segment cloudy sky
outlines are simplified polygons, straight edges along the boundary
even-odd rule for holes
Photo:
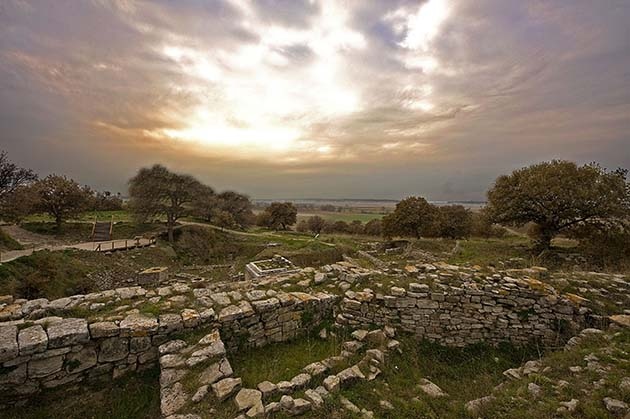
[[[93,0],[0,0],[0,148],[8,151],[11,159],[40,173],[62,173],[98,188],[125,192],[127,179],[141,166],[160,162],[177,171],[192,173],[218,190],[233,188],[257,198],[400,198],[413,194],[435,199],[481,199],[495,176],[537,161],[561,158],[582,162],[598,161],[606,167],[630,167],[630,2],[626,0],[416,0],[163,0],[159,1]]]

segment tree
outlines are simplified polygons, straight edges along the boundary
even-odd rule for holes
[[[212,189],[202,184],[196,179],[189,175],[174,173],[159,164],[149,168],[142,168],[129,182],[130,209],[138,220],[145,221],[152,217],[165,216],[169,241],[174,242],[173,231],[177,220],[192,213],[192,202],[201,196],[206,196],[212,193]]]
[[[52,174],[43,179],[38,181],[32,185],[33,192],[36,200],[35,209],[50,215],[54,218],[58,231],[61,227],[63,222],[70,218],[78,215],[85,210],[89,203],[92,195],[91,190],[86,187],[82,187],[75,181],[66,177]]]
[[[325,225],[325,221],[322,217],[318,216],[313,216],[308,218],[307,222],[309,231],[310,231],[316,234],[320,234],[322,231]]]
[[[383,217],[382,224],[383,233],[386,237],[403,236],[409,236],[419,238],[427,233],[434,225],[436,218],[436,208],[421,197],[409,197],[397,203],[395,211]]]
[[[258,218],[258,222],[267,227],[274,229],[279,229],[286,230],[297,221],[297,208],[290,202],[272,202],[263,212]]]
[[[2,151],[0,154],[0,201],[4,200],[6,197],[20,187],[31,183],[37,179],[37,175],[32,170],[21,168],[8,160],[6,151]]]
[[[437,232],[440,237],[446,237],[454,239],[465,238],[470,236],[472,229],[472,212],[461,205],[447,205],[443,206],[437,207]]]
[[[221,193],[217,196],[219,208],[223,211],[230,214],[235,224],[241,227],[245,227],[252,224],[254,219],[254,215],[252,209],[252,204],[248,196],[232,191],[226,191]]]
[[[555,160],[537,164],[517,170],[508,175],[500,176],[488,193],[488,212],[493,222],[518,226],[531,222],[536,223],[538,232],[537,247],[541,250],[548,249],[555,236],[570,229],[617,218],[624,219],[630,214],[630,187],[626,180],[627,170],[620,169],[610,172],[595,164],[579,166],[572,162]]]
[[[365,224],[364,229],[364,234],[372,236],[380,236],[382,233],[382,224],[381,220],[377,219],[372,219]]]
[[[32,185],[24,185],[15,189],[2,200],[0,200],[0,218],[5,221],[19,223],[26,217],[34,212],[37,206],[38,198]]]

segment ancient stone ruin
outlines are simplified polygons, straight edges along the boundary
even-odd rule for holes
[[[22,403],[40,391],[73,383],[114,379],[158,363],[161,369],[160,384],[163,416],[173,419],[202,417],[196,409],[197,403],[210,397],[220,400],[232,399],[243,417],[258,417],[282,410],[291,415],[319,408],[331,392],[358,381],[376,379],[389,352],[398,350],[397,334],[405,333],[451,346],[463,346],[481,341],[496,344],[505,340],[521,346],[533,340],[546,345],[558,345],[594,322],[603,321],[581,305],[577,296],[559,294],[554,288],[533,278],[534,272],[488,274],[480,270],[435,264],[408,266],[403,270],[367,269],[349,260],[339,263],[267,276],[261,281],[215,284],[183,276],[167,278],[156,287],[136,286],[52,300],[22,300],[4,296],[0,302],[0,404],[6,406]],[[299,375],[286,382],[261,382],[254,388],[244,388],[229,362],[229,354],[243,348],[255,348],[300,337],[308,329],[318,328],[323,321],[351,334],[351,339],[343,343],[341,355],[306,365]],[[378,283],[384,272],[396,280],[395,286]],[[284,291],[298,286],[310,292]],[[297,391],[304,391],[304,397],[293,397]],[[280,401],[271,401],[272,396],[281,396]],[[435,390],[428,383],[427,391]]]

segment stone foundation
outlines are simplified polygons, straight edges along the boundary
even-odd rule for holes
[[[338,300],[337,296],[322,293],[311,295],[303,293],[276,293],[270,298],[262,290],[260,294],[253,293],[250,300],[243,298],[240,302],[219,308],[218,316],[213,308],[206,308],[202,310],[188,309],[156,316],[137,313],[128,314],[121,320],[92,322],[77,318],[44,317],[32,322],[19,321],[0,323],[0,406],[13,404],[27,398],[43,389],[94,379],[114,379],[126,373],[152,365],[157,359],[159,346],[180,334],[204,328],[221,330],[229,349],[261,346],[271,342],[280,342],[296,337],[300,331],[318,323],[323,319],[332,317],[333,304]]]
[[[336,319],[339,324],[354,327],[362,327],[390,325],[399,330],[414,334],[420,339],[427,339],[444,345],[461,347],[480,342],[495,344],[507,341],[520,345],[536,341],[548,345],[557,345],[585,327],[589,319],[587,309],[582,309],[566,296],[561,296],[551,287],[533,279],[503,279],[499,281],[467,281],[451,286],[441,284],[436,290],[425,284],[410,283],[407,288],[392,287],[388,295],[376,293],[369,289],[359,292],[347,291]]]

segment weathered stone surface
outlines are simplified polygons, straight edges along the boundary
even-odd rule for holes
[[[426,394],[430,397],[435,398],[447,396],[447,394],[439,387],[437,385],[426,379],[422,379],[418,387]]]
[[[100,346],[98,358],[99,362],[111,362],[120,360],[126,357],[129,353],[129,343],[127,338],[115,337],[111,337],[103,340],[100,344]]]
[[[0,374],[0,386],[4,385],[17,384],[21,384],[25,382],[27,377],[27,366],[26,362],[21,364],[13,367],[5,367],[4,370],[5,370],[3,374]]]
[[[365,379],[365,375],[361,371],[358,366],[354,366],[346,369],[337,374],[338,379],[341,386],[347,386],[353,383],[362,379]],[[326,388],[330,391],[332,390]]]
[[[169,334],[178,331],[183,330],[183,322],[182,318],[179,314],[167,313],[159,316],[159,325],[158,329],[160,333]]]
[[[320,376],[321,375],[325,373],[328,369],[323,363],[319,362],[315,362],[313,363],[308,365],[302,370],[314,377]]]
[[[223,342],[219,340],[219,341],[214,342],[207,346],[192,353],[192,357],[201,357],[214,358],[225,355],[226,351]]]
[[[262,394],[260,391],[252,389],[241,389],[235,397],[234,401],[239,412],[249,409],[255,405],[259,405],[262,409]]]
[[[200,384],[213,384],[219,380],[231,376],[233,372],[232,368],[227,358],[223,358],[219,361],[214,363],[208,367],[200,374],[199,379]]]
[[[60,356],[51,357],[38,360],[31,360],[28,364],[28,374],[30,378],[39,378],[47,376],[57,372],[61,370],[63,363],[64,359],[63,355],[58,355]]]
[[[39,352],[42,352],[46,350],[48,342],[48,338],[46,333],[41,325],[35,325],[19,331],[18,339],[19,351],[20,355],[27,355]]]
[[[129,344],[129,349],[130,353],[136,353],[143,352],[147,350],[151,347],[151,337],[131,337]]]
[[[336,375],[332,375],[323,380],[323,384],[326,390],[330,392],[335,392],[339,391],[340,385],[340,379]]]
[[[158,321],[155,317],[151,317],[141,314],[130,314],[120,322],[120,337],[139,337],[148,336],[158,331]]]
[[[320,394],[314,390],[313,389],[309,389],[305,391],[305,398],[310,401],[314,409],[317,409],[323,406],[324,402],[324,401]]]
[[[477,414],[482,407],[496,399],[495,398],[494,396],[490,395],[490,396],[481,397],[481,398],[469,401],[465,405],[466,410],[472,414]]]
[[[174,369],[162,369],[160,375],[160,388],[172,386],[176,382],[181,380],[186,374],[186,370]]]
[[[19,352],[19,348],[17,338],[17,333],[18,331],[17,326],[0,326],[0,363],[11,359],[17,356]]]
[[[97,355],[95,347],[86,347],[81,350],[77,352],[72,352],[67,354],[65,366],[67,373],[75,374],[85,370],[94,366],[97,364]]]
[[[306,400],[301,398],[296,398],[298,399],[294,399],[294,402],[292,408],[288,410],[289,415],[294,416],[302,415],[311,409],[311,404],[310,402]]]
[[[177,382],[171,387],[161,388],[161,409],[162,415],[167,416],[171,415],[179,411],[186,403],[188,399],[188,396],[185,392],[183,387],[181,383]]]
[[[277,386],[269,381],[263,381],[257,385],[258,390],[262,393],[262,397],[265,398],[269,398],[274,396],[278,391],[278,390]]]
[[[65,319],[62,321],[49,326],[47,331],[49,340],[48,347],[51,348],[58,348],[71,345],[86,343],[89,341],[90,337],[86,319]]]
[[[229,397],[234,393],[240,389],[242,382],[240,378],[226,378],[212,384],[212,389],[216,397],[221,401],[225,400]]]
[[[186,342],[182,340],[173,340],[159,346],[159,354],[162,355],[179,352],[181,350],[187,346]]]
[[[303,373],[296,376],[291,379],[291,385],[292,383],[294,389],[301,389],[305,387],[309,383],[311,379],[310,375],[306,373]]]
[[[604,397],[603,401],[605,408],[614,415],[620,416],[624,414],[628,411],[628,404],[620,400],[608,397]]]
[[[100,338],[116,336],[119,334],[119,327],[113,322],[97,322],[89,325],[90,334],[92,338]]]
[[[288,381],[281,381],[277,383],[277,388],[280,394],[285,394],[292,393],[294,389],[294,384]]]

